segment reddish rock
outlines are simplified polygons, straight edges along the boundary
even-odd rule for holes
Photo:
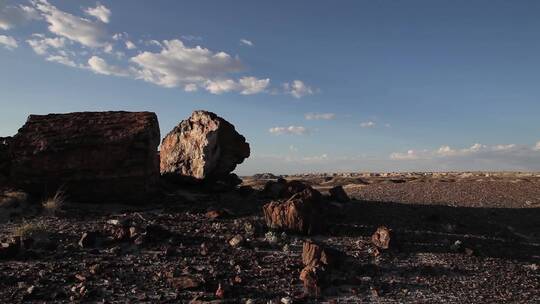
[[[332,199],[336,201],[344,203],[350,201],[350,199],[346,192],[345,191],[342,186],[338,186],[331,188],[329,191],[331,198]]]
[[[374,245],[378,248],[383,249],[387,249],[390,247],[391,235],[391,230],[384,226],[380,226],[375,232],[372,236],[371,240]]]
[[[271,202],[263,206],[263,210],[266,223],[270,228],[287,230],[299,233],[310,234],[321,232],[325,227],[325,221],[322,210],[321,194],[318,191],[308,188],[303,191],[296,194],[286,201],[277,201]]]
[[[275,199],[284,198],[289,198],[295,194],[299,193],[307,189],[312,187],[298,180],[288,181],[280,177],[277,181],[269,181],[265,184],[264,193],[268,196]]]
[[[225,179],[245,158],[250,156],[250,148],[244,137],[237,132],[232,124],[213,113],[205,111],[195,111],[188,119],[181,122],[163,139],[160,152],[160,166],[161,174],[174,180],[196,181]]]
[[[10,179],[20,187],[32,193],[43,195],[49,195],[62,187],[71,201],[94,202],[113,201],[133,202],[146,200],[155,189],[159,180],[159,170],[157,152],[160,136],[157,118],[154,113],[144,112],[82,112],[65,114],[31,115],[25,124],[13,138],[10,145],[10,151],[12,156]]]
[[[310,296],[315,297],[321,297],[321,290],[329,284],[330,273],[334,271],[338,260],[341,258],[338,251],[308,240],[303,245],[302,260],[304,267],[300,275],[300,279],[303,283],[305,293]]]

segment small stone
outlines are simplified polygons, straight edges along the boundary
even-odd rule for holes
[[[244,240],[244,238],[240,235],[239,234],[233,237],[233,238],[229,240],[229,245],[233,247],[237,247],[243,244]]]
[[[284,297],[281,299],[281,303],[286,304],[292,304],[293,302],[293,301],[291,297],[287,296],[288,297]]]
[[[372,236],[371,240],[372,240],[373,245],[381,249],[387,249],[390,247],[391,235],[391,230],[388,228],[384,226],[380,226]]]
[[[223,299],[225,296],[224,290],[223,289],[220,283],[218,286],[218,288],[215,293],[215,296],[220,299]]]

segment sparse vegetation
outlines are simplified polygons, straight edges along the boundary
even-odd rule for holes
[[[55,195],[49,198],[42,203],[42,206],[45,213],[51,215],[55,215],[62,209],[64,205],[66,200],[66,196],[64,190],[60,189],[56,191]]]
[[[24,222],[19,226],[15,227],[12,234],[15,237],[21,237],[22,239],[31,238],[29,237],[35,238],[43,235],[47,233],[47,227],[42,223],[32,223]]]

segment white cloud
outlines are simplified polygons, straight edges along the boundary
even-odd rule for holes
[[[244,77],[239,80],[240,89],[240,93],[244,95],[250,95],[259,93],[263,92],[267,88],[270,83],[270,79],[269,78],[263,79],[258,79],[254,77]]]
[[[391,159],[396,160],[414,160],[419,158],[418,152],[417,152],[414,150],[409,150],[405,153],[401,153],[397,152],[391,154],[390,157]]]
[[[3,47],[9,50],[12,50],[18,47],[18,43],[17,42],[13,37],[4,35],[0,35],[0,45],[5,46]]]
[[[97,3],[96,7],[92,8],[88,8],[84,11],[87,15],[95,17],[95,18],[104,23],[109,23],[110,21],[111,12],[108,8],[103,5],[99,3]]]
[[[110,65],[103,59],[97,56],[92,56],[88,61],[88,67],[94,72],[98,74],[120,76],[120,77],[125,76],[130,76],[130,73],[121,67]]]
[[[146,81],[168,88],[183,86],[187,84],[196,84],[200,86],[208,87],[208,90],[213,93],[221,92],[235,86],[234,81],[224,80],[217,80],[228,74],[241,71],[243,67],[239,59],[235,58],[224,52],[219,52],[215,53],[205,48],[198,46],[192,48],[185,46],[183,42],[179,40],[164,40],[161,51],[157,53],[146,51],[130,59],[132,62],[138,65],[139,69],[137,77]]]
[[[137,48],[135,44],[131,41],[129,41],[129,40],[125,42],[125,45],[127,49],[132,50]]]
[[[198,90],[198,86],[195,84],[186,84],[184,87],[184,91],[189,92],[196,92]]]
[[[72,67],[79,67],[76,63],[69,58],[70,57],[59,55],[51,55],[46,58],[47,62],[48,61],[57,63]]]
[[[367,122],[363,122],[359,125],[363,128],[371,128],[375,127],[376,123],[372,121],[365,121]]]
[[[254,45],[252,41],[245,39],[240,39],[240,43],[244,45],[252,47]]]
[[[285,83],[283,84],[283,88],[286,94],[289,94],[296,98],[301,98],[308,95],[312,95],[314,92],[312,88],[306,85],[303,81],[299,80],[295,80],[291,83]]]
[[[87,47],[96,48],[100,47],[105,48],[110,48],[110,44],[107,40],[108,36],[105,26],[102,22],[94,22],[88,19],[76,16],[58,9],[54,6],[48,3],[47,0],[35,0],[33,3],[37,9],[49,24],[48,28],[51,33],[58,35],[77,42]]]
[[[537,142],[534,148],[533,149],[533,150],[538,151],[540,151],[540,141],[538,142]]]
[[[65,47],[66,43],[66,39],[62,37],[51,38],[47,38],[40,34],[34,34],[32,39],[27,40],[27,42],[31,47],[34,51],[36,53],[40,55],[44,55],[48,53],[49,48],[57,49],[61,49]]]
[[[16,6],[6,4],[6,1],[0,0],[0,29],[5,30],[9,30],[19,25],[21,25],[32,20],[40,18],[38,14],[35,9],[29,6],[20,5]]]
[[[288,134],[295,135],[303,135],[308,133],[308,129],[302,126],[289,126],[287,127],[274,127],[269,129],[269,132],[276,135]]]
[[[510,153],[530,149],[525,147],[520,147],[514,144],[505,144],[489,146],[478,143],[476,143],[469,147],[460,149],[454,149],[447,145],[444,145],[437,149],[432,151],[428,150],[424,150],[420,151],[410,150],[406,153],[401,153],[397,152],[390,155],[391,159],[399,160],[414,159],[437,159],[465,157],[471,157],[475,156],[500,154],[510,152]]]
[[[294,145],[290,145],[289,148],[290,151],[294,152],[298,152],[298,148],[295,146]]]
[[[225,79],[223,80],[207,81],[207,85],[206,85],[205,89],[211,93],[217,95],[235,90],[236,90],[237,86],[237,84],[234,80],[230,79]]]
[[[308,120],[330,120],[334,119],[336,115],[333,113],[306,113],[305,115],[305,119]]]

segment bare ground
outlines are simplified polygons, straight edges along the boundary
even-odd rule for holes
[[[269,200],[256,191],[249,194],[241,191],[211,194],[194,191],[171,191],[159,202],[140,207],[113,205],[99,206],[68,204],[58,216],[44,215],[37,210],[34,215],[11,213],[8,220],[0,224],[0,239],[9,237],[22,223],[38,223],[46,229],[51,246],[37,247],[11,259],[0,260],[0,302],[13,303],[31,302],[148,303],[245,303],[251,298],[255,303],[280,302],[282,298],[289,297],[296,303],[540,303],[540,179],[534,175],[504,174],[491,176],[454,174],[431,176],[416,175],[366,176],[289,176],[288,179],[301,179],[323,191],[335,185],[342,185],[355,200],[348,203],[331,203],[328,218],[331,223],[328,233],[310,237],[342,251],[348,256],[346,268],[348,279],[337,277],[327,286],[321,299],[305,298],[299,277],[304,236],[268,232],[262,219],[261,206]],[[160,225],[170,233],[153,237],[138,245],[129,240],[120,241],[107,239],[111,219],[129,221],[132,226]],[[380,224],[393,229],[393,247],[376,257],[372,254],[371,235]],[[103,241],[90,248],[82,248],[77,244],[83,232],[100,231]],[[237,234],[245,237],[245,244],[236,248],[227,242]],[[228,216],[209,220],[207,210],[225,210]],[[244,183],[258,189],[264,185],[265,180],[245,178]],[[224,291],[222,300],[215,294],[220,284]]]

